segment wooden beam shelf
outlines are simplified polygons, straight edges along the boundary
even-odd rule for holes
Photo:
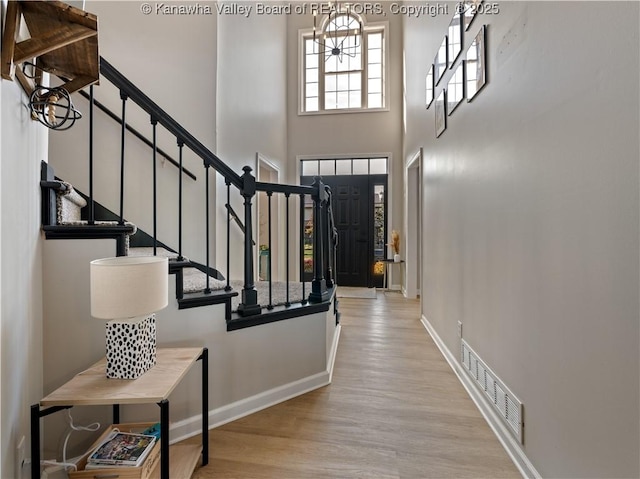
[[[97,16],[59,1],[32,1],[10,0],[7,6],[5,27],[2,39],[1,70],[2,79],[12,80],[16,77],[29,96],[35,87],[33,81],[19,71],[23,63],[34,59],[38,69],[60,77],[65,83],[61,86],[70,93],[99,82],[99,64]],[[30,37],[19,41],[22,21]]]

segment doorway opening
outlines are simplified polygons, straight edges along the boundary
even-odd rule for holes
[[[415,298],[420,296],[421,280],[422,249],[421,206],[422,191],[421,184],[421,174],[423,151],[421,147],[408,161],[405,168],[405,179],[404,184],[406,185],[404,202],[405,220],[404,230],[406,258],[415,258],[415,261],[406,261],[405,278],[403,278],[404,289],[404,293],[407,298]]]
[[[280,257],[279,250],[275,245],[279,245],[280,229],[280,218],[279,195],[274,195],[272,200],[271,223],[276,226],[272,229],[271,238],[273,247],[271,252],[269,248],[269,202],[266,192],[258,191],[256,200],[257,206],[257,237],[256,242],[258,246],[256,253],[255,263],[257,266],[257,279],[261,281],[267,281],[271,279],[279,280],[279,267]],[[265,183],[279,183],[279,169],[271,161],[261,154],[257,152],[256,157],[256,180]],[[271,271],[269,271],[269,255],[271,255]]]
[[[388,157],[361,158],[301,159],[301,168],[300,185],[311,185],[315,176],[321,176],[323,183],[331,188],[333,198],[332,203],[334,220],[338,235],[335,278],[338,285],[360,287],[383,287],[384,265],[382,260],[386,258],[386,246],[388,214]],[[313,218],[312,200],[308,197],[305,201],[305,241],[304,276],[305,280],[311,279],[313,269],[312,248]]]

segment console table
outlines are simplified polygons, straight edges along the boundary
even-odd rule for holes
[[[395,261],[392,259],[382,259],[381,262],[383,262],[385,266],[383,280],[383,291],[389,291],[390,289],[387,283],[389,276],[390,278],[389,271],[390,267],[394,265],[401,265],[400,271],[402,276],[405,260]]]
[[[201,454],[203,467],[208,463],[208,348],[198,348],[158,348],[157,353],[157,364],[137,379],[112,379],[106,377],[106,359],[104,358],[86,370],[79,373],[69,381],[31,407],[31,435],[32,479],[38,479],[40,475],[40,418],[56,412],[79,405],[113,405],[113,423],[119,423],[120,404],[158,403],[160,409],[161,434],[160,439],[160,479],[187,477],[184,471],[191,475]],[[181,381],[197,360],[202,362],[202,447],[201,452],[198,445],[174,445],[171,449],[178,448],[175,454],[172,454],[170,467],[169,440],[169,403],[168,396]]]

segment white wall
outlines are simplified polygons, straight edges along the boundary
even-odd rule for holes
[[[240,15],[221,15],[218,20],[218,92],[217,125],[218,153],[221,159],[241,176],[244,165],[253,168],[252,175],[256,176],[256,153],[263,155],[282,171],[286,170],[287,145],[286,140],[286,90],[286,17],[278,15],[258,15],[254,13],[248,17]],[[243,258],[243,235],[233,222],[231,228],[231,258]],[[218,178],[217,213],[226,218],[227,189],[222,178]],[[222,227],[226,221],[221,223],[217,233],[217,257],[223,261],[226,256],[226,230]],[[231,205],[245,224],[243,201],[236,188],[231,187]],[[232,261],[232,279],[243,279],[243,261]],[[253,202],[253,229],[257,231],[255,212],[256,198]]]
[[[186,347],[205,346],[209,348],[209,398],[210,426],[218,425],[301,393],[327,384],[330,376],[329,367],[337,332],[333,310],[227,333],[223,305],[178,310],[176,299],[170,298],[168,307],[156,313],[158,347]],[[105,322],[90,317],[89,264],[92,259],[113,255],[116,242],[112,240],[59,240],[44,242],[44,306],[47,313],[44,323],[45,341],[44,394],[49,393],[105,355]],[[199,362],[171,395],[172,440],[200,432],[200,367]],[[47,458],[60,457],[62,444],[68,428],[64,412],[46,418],[44,442]],[[73,407],[74,423],[85,425],[99,420],[103,426],[110,423],[110,407]],[[159,419],[159,408],[154,404],[142,406],[130,405],[122,408],[122,422],[154,421]],[[72,435],[69,448],[70,457],[85,450],[94,434],[78,432]],[[169,276],[169,292],[175,291],[175,276]],[[65,276],[65,281],[60,281],[61,274]]]
[[[40,177],[40,162],[47,159],[47,132],[45,128],[32,121],[25,106],[26,96],[17,83],[2,80],[0,84],[2,139],[1,143],[0,184],[0,353],[1,376],[0,421],[2,426],[0,440],[0,478],[19,478],[20,474],[16,459],[16,447],[21,437],[25,437],[25,453],[29,455],[29,407],[40,399],[42,392],[42,292],[39,183]]]
[[[407,117],[404,151],[407,156],[424,146],[423,314],[456,358],[460,355],[456,321],[463,321],[463,338],[523,402],[525,414],[524,452],[542,477],[639,477],[639,283],[638,76],[639,72],[638,3],[632,2],[500,2],[500,14],[477,19],[471,31],[488,23],[489,83],[471,103],[464,103],[454,112],[442,137],[434,139],[434,109],[424,110],[424,79],[450,19],[446,17],[406,19]]]
[[[88,1],[85,8],[98,16],[100,54],[209,149],[215,153],[217,15],[165,15],[153,12],[149,15],[141,14],[139,3],[115,1]],[[125,198],[125,217],[149,234],[153,233],[152,206],[152,150],[128,133],[126,137]],[[88,101],[74,94],[74,101],[85,116],[72,129],[51,135],[50,146],[51,163],[57,175],[88,194]],[[115,212],[119,212],[120,126],[96,108],[95,119],[95,199]],[[205,262],[205,178],[202,160],[184,147],[184,165],[197,176],[197,181],[183,176],[184,197],[183,252],[189,259]],[[178,249],[178,170],[158,154],[158,240]],[[122,106],[118,91],[105,79],[95,89],[95,97],[120,116]],[[126,114],[128,122],[151,140],[153,132],[148,117],[129,100]],[[158,126],[158,145],[178,161],[177,141]],[[211,198],[214,198],[215,179],[211,175]]]
[[[2,363],[2,345],[1,334],[3,321],[2,306],[2,295],[0,295],[0,377],[1,379]],[[0,292],[2,292],[2,257],[1,253],[2,249],[1,221],[0,223]],[[2,426],[3,422],[2,415],[2,400],[1,400],[3,391],[2,382],[0,379],[0,431],[3,431]],[[0,450],[6,450],[7,448],[1,433],[0,436]],[[2,110],[2,82],[0,79],[0,113]],[[2,144],[2,119],[0,114],[0,144]],[[3,19],[4,17],[4,13],[6,9],[5,2],[1,2],[2,9],[1,11]],[[4,459],[3,456],[0,456],[0,474],[2,471]],[[2,184],[2,163],[0,160],[0,184]],[[2,197],[0,194],[0,212],[2,208]]]

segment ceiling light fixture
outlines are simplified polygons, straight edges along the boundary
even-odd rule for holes
[[[353,15],[349,2],[340,6],[340,2],[330,2],[327,4],[318,6],[312,10],[314,15],[313,36],[313,41],[323,50],[325,57],[325,62],[333,56],[337,56],[339,61],[342,62],[345,55],[352,58],[360,53],[362,28],[362,22]],[[327,14],[327,18],[323,23],[319,33],[317,33],[317,17],[318,13]]]

